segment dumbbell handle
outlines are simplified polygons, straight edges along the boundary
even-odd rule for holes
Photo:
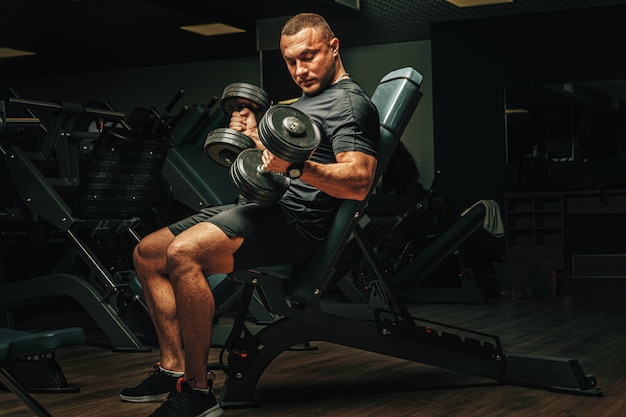
[[[267,176],[273,173],[271,172],[273,171],[268,170],[264,164],[262,163],[257,166],[257,171],[262,175]]]
[[[240,104],[237,109],[232,111],[231,114],[229,114],[227,115],[232,117],[235,112],[242,112],[240,111],[244,109],[248,109],[252,112],[254,112],[254,109],[249,106],[248,106],[244,104]]]
[[[268,169],[267,168],[263,162],[262,162],[258,164],[256,168],[258,173],[261,175],[265,176],[269,176],[273,174],[277,174],[277,173]]]

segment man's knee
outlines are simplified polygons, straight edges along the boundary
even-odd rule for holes
[[[194,251],[193,246],[188,244],[181,239],[174,239],[169,245],[166,250],[165,257],[168,270],[172,269],[176,269],[183,265],[187,265],[193,259],[195,250]]]
[[[133,262],[136,268],[146,263],[147,258],[147,254],[150,252],[149,248],[150,246],[149,235],[135,245],[132,255]]]
[[[134,248],[132,255],[133,262],[136,268],[143,267],[151,267],[158,269],[164,269],[163,262],[165,258],[167,248],[174,238],[174,237],[168,229],[163,229],[152,233],[141,239]]]
[[[190,272],[201,272],[205,274],[232,272],[233,254],[241,244],[243,238],[229,238],[225,233],[215,226],[209,223],[202,223],[175,237],[167,248],[165,258],[169,274],[176,274]]]

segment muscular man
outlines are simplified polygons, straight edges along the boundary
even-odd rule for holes
[[[123,400],[135,402],[164,401],[151,416],[219,417],[223,412],[211,390],[211,381],[207,379],[207,366],[215,304],[205,275],[271,265],[300,263],[306,259],[325,237],[340,199],[364,200],[372,186],[376,165],[376,144],[379,132],[379,115],[366,94],[344,69],[339,52],[339,42],[322,16],[307,13],[298,15],[288,21],[281,32],[280,47],[291,78],[302,89],[302,96],[291,105],[306,113],[320,128],[321,144],[302,168],[301,177],[291,180],[291,185],[279,202],[269,205],[246,203],[209,208],[193,216],[146,236],[134,249],[134,263],[158,337],[161,356],[149,377],[133,388],[125,388],[120,395]],[[268,170],[285,174],[290,164],[266,151],[258,137],[255,115],[246,108],[232,114],[229,127],[241,131],[252,138],[260,149],[264,149],[262,161]]]

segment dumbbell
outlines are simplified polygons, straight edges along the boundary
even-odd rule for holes
[[[255,147],[254,141],[246,135],[241,132],[228,128],[217,128],[210,132],[205,140],[204,151],[207,157],[218,164],[225,167],[230,166],[237,156],[242,150]],[[254,85],[246,83],[231,83],[224,90],[220,102],[220,106],[222,110],[227,116],[231,116],[233,112],[248,108],[254,113],[257,121],[261,119],[271,104],[269,96],[264,90]]]
[[[316,125],[304,112],[287,105],[275,105],[268,110],[259,122],[258,131],[261,142],[274,155],[293,164],[304,163],[320,144],[320,134]],[[290,185],[290,178],[283,174],[266,171],[262,159],[263,150],[255,149],[247,149],[241,151],[229,169],[229,176],[232,183],[239,191],[240,195],[249,201],[261,204],[270,204],[279,200]]]

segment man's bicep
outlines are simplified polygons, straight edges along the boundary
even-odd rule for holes
[[[369,171],[373,171],[375,169],[377,160],[375,156],[363,152],[357,151],[347,151],[336,154],[336,159],[338,163],[351,163],[355,165],[355,167],[362,167]]]

